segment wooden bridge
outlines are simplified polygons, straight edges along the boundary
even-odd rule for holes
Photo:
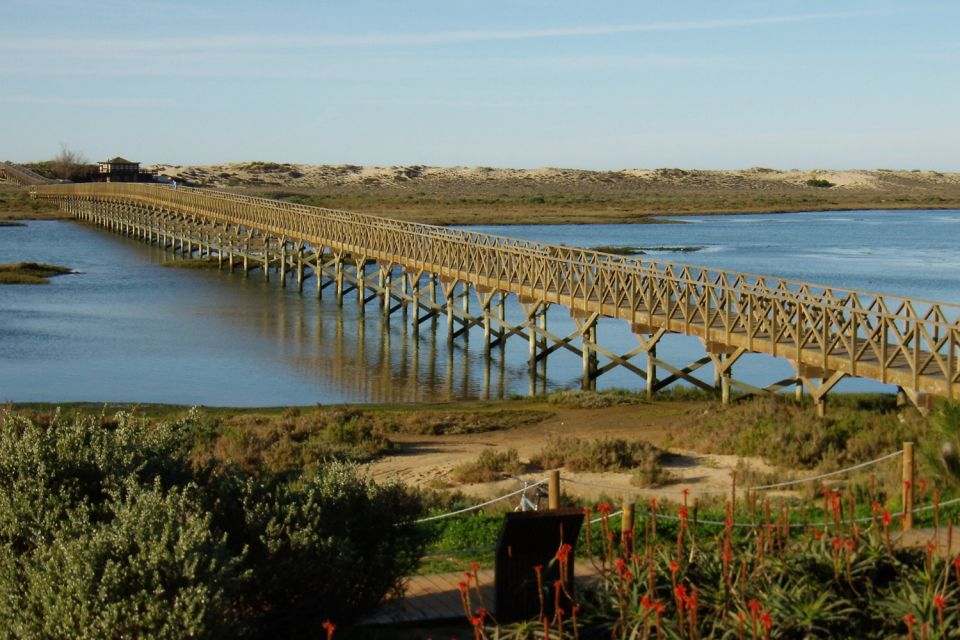
[[[717,389],[726,403],[733,387],[747,393],[772,393],[794,385],[798,398],[806,387],[822,416],[828,392],[847,375],[898,385],[900,392],[923,410],[930,396],[960,397],[960,306],[687,265],[617,256],[598,252],[201,189],[141,184],[38,184],[14,165],[0,165],[0,173],[30,187],[33,197],[52,200],[75,217],[189,255],[216,259],[224,268],[260,269],[267,280],[272,270],[285,286],[289,277],[302,292],[311,277],[318,296],[331,286],[338,302],[352,293],[362,310],[375,301],[387,318],[401,310],[411,323],[414,338],[421,324],[431,318],[446,320],[449,341],[482,330],[485,351],[515,337],[528,341],[531,371],[558,349],[570,351],[581,357],[583,387],[591,388],[599,376],[616,367],[625,367],[642,378],[648,395],[681,380],[702,388]],[[738,380],[731,375],[738,359],[751,352],[790,360],[796,375],[761,388]],[[705,356],[683,367],[657,358],[657,344],[668,332],[698,337],[703,341]],[[612,353],[598,339],[597,324],[602,317],[625,320],[639,341],[629,353]],[[546,310],[552,305],[563,305],[575,320],[576,330],[568,336],[548,331]],[[519,323],[506,322],[505,305],[509,299],[518,303],[524,315]],[[713,386],[692,374],[706,365],[713,365]]]

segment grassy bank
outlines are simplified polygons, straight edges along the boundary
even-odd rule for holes
[[[8,183],[2,183],[0,187],[0,226],[7,226],[2,223],[8,220],[34,220],[67,219],[71,217],[58,209],[56,205],[49,201],[31,199],[27,189]]]
[[[74,272],[70,268],[42,263],[22,262],[10,264],[0,264],[0,285],[21,284],[33,285],[44,284],[49,284],[49,278]]]

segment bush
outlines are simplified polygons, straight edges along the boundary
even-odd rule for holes
[[[663,454],[661,450],[648,442],[639,440],[631,442],[622,439],[604,438],[589,442],[574,438],[552,438],[544,449],[531,459],[531,463],[545,469],[563,467],[573,471],[597,472],[608,471],[623,471],[643,467],[647,469],[646,474],[653,476],[653,467],[658,467]]]
[[[319,463],[312,474],[245,472],[236,464],[215,464],[195,451],[213,438],[213,426],[193,415],[178,423],[152,425],[123,413],[113,417],[33,420],[7,412],[0,414],[0,637],[125,637],[168,638],[255,634],[267,629],[286,637],[311,636],[326,618],[345,623],[371,610],[414,568],[425,544],[421,534],[408,524],[422,511],[420,498],[397,485],[379,486],[347,463]]]
[[[505,475],[515,475],[523,472],[525,466],[519,461],[517,450],[512,448],[502,452],[498,452],[492,449],[484,450],[476,461],[461,464],[454,468],[451,475],[455,482],[469,483],[488,482],[501,479]]]
[[[622,405],[633,405],[646,403],[645,396],[634,392],[616,389],[606,391],[566,390],[553,393],[546,397],[549,403],[572,408],[601,408]]]
[[[807,180],[806,183],[808,186],[820,188],[829,188],[835,186],[835,184],[825,179],[812,178]]]

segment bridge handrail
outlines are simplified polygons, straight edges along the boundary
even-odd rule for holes
[[[833,288],[800,283],[797,289],[778,279],[664,263],[660,270],[644,263],[594,252],[536,243],[515,244],[478,232],[469,233],[414,223],[400,223],[370,216],[248,198],[187,188],[179,190],[154,185],[92,184],[34,187],[37,197],[137,203],[176,212],[184,216],[251,230],[278,238],[292,238],[382,262],[399,263],[410,269],[423,268],[449,280],[466,280],[479,287],[497,288],[569,308],[627,320],[639,332],[653,332],[654,327],[694,335],[728,348],[784,355],[815,369],[858,375],[864,366],[873,367],[871,376],[918,389],[924,377],[924,389],[953,398],[960,386],[960,318],[947,319],[944,309],[955,314],[958,306],[932,302],[927,310],[918,308],[924,303],[900,297],[852,291],[838,299]]]
[[[615,255],[592,250],[516,239],[498,235],[413,222],[408,222],[367,214],[362,214],[207,189],[181,187],[179,190],[224,201],[243,202],[279,211],[291,212],[317,218],[332,217],[355,223],[365,222],[375,226],[388,227],[434,237],[467,239],[475,241],[494,240],[493,246],[499,249],[528,251],[535,255],[554,255],[584,266],[610,266],[630,270],[642,269],[665,278],[683,282],[716,286],[718,279],[755,280],[747,283],[747,287],[761,287],[764,292],[783,291],[816,299],[825,297],[831,300],[845,301],[851,296],[874,298],[892,302],[925,304],[954,309],[960,314],[960,305],[938,301],[863,290],[857,290],[745,272],[738,272],[698,265]],[[112,184],[110,189],[119,193],[131,189],[154,189],[161,193],[173,191],[167,187],[156,185],[134,185]],[[671,275],[677,269],[712,275],[711,280],[681,277]],[[78,191],[103,191],[106,185],[56,185]],[[771,280],[776,286],[768,285]]]
[[[3,173],[5,177],[14,181],[21,185],[37,185],[52,184],[56,182],[22,166],[6,161],[0,164],[0,173]]]
[[[582,270],[604,267],[675,283],[686,289],[700,287],[746,295],[758,295],[779,300],[895,321],[919,323],[932,327],[953,329],[960,326],[960,320],[948,321],[941,311],[945,308],[960,311],[960,305],[838,288],[770,277],[674,263],[630,259],[594,251],[532,242],[519,246],[509,243],[511,239],[478,232],[458,233],[447,228],[417,223],[406,223],[364,214],[357,214],[259,198],[185,187],[182,193],[229,202],[243,202],[265,209],[302,215],[319,222],[336,221],[380,231],[386,228],[469,247],[475,239],[503,240],[504,244],[491,245],[500,252],[552,262],[558,266],[575,266]],[[136,196],[149,189],[163,200],[176,199],[177,190],[155,185],[88,184],[84,185],[59,185],[40,187],[45,194],[58,195],[80,194],[94,196],[103,195]],[[903,308],[917,303],[932,305],[927,314],[934,313],[940,318],[924,317],[910,306],[910,313],[899,313]],[[850,299],[873,298],[873,303],[865,307],[851,306]],[[897,311],[889,312],[886,302],[900,303]],[[811,292],[810,287],[824,289],[821,293]],[[836,297],[835,292],[847,293],[844,298]],[[774,281],[779,286],[771,287],[767,281]],[[800,290],[789,288],[789,284],[798,285]]]

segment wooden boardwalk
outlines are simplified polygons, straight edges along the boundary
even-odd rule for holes
[[[408,623],[467,620],[460,596],[459,584],[466,579],[463,572],[411,576],[407,584],[404,596],[387,602],[373,615],[364,620],[362,624],[373,625],[404,624]],[[494,600],[494,571],[489,569],[478,571],[478,577],[480,585],[480,598],[477,597],[476,590],[471,586],[471,601],[474,609],[484,606],[492,611]],[[580,562],[575,567],[577,585],[597,577],[598,571],[588,562]]]
[[[215,259],[226,269],[258,270],[268,280],[273,272],[285,286],[289,277],[302,292],[311,277],[320,296],[329,287],[340,302],[352,294],[362,309],[374,302],[386,318],[402,310],[415,338],[422,323],[431,319],[446,324],[449,341],[482,331],[485,351],[501,345],[510,337],[528,341],[531,373],[558,349],[581,356],[583,386],[590,389],[599,376],[619,366],[639,375],[649,395],[678,381],[717,391],[726,402],[734,389],[748,393],[774,393],[792,385],[798,394],[809,393],[822,414],[828,392],[846,376],[867,378],[898,386],[901,393],[923,409],[931,396],[960,398],[960,306],[722,270],[615,255],[208,190],[155,185],[94,183],[31,185],[33,196],[52,200],[78,218],[186,255]],[[796,375],[758,388],[732,376],[739,358],[752,352],[789,360]],[[669,363],[657,357],[657,343],[670,332],[700,338],[706,354],[689,364]],[[639,344],[628,353],[615,353],[604,346],[597,326],[601,317],[625,320]],[[571,335],[557,335],[547,327],[547,308],[565,306],[577,324]],[[508,322],[503,308],[508,298],[522,310],[521,322]],[[31,179],[11,165],[0,165],[0,171],[15,179]],[[713,368],[713,385],[693,375],[703,367]]]

